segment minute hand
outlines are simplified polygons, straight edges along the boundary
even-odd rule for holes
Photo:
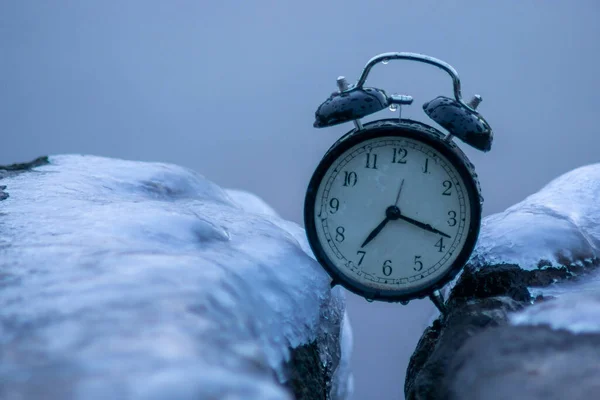
[[[420,222],[408,217],[404,216],[405,215],[400,215],[399,218],[416,226],[433,233],[436,233],[448,238],[452,237],[432,227],[431,225]]]

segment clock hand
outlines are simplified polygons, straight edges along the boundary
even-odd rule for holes
[[[361,246],[362,248],[375,238],[390,220],[397,220],[400,216],[400,209],[396,206],[391,206],[386,209],[386,216],[384,220],[371,232]]]
[[[381,231],[390,220],[390,219],[386,214],[386,218],[371,232],[363,243],[362,242],[361,248],[365,247],[368,243],[374,239]]]
[[[397,196],[394,205],[397,206],[398,206],[398,203],[403,186],[405,180],[403,179],[402,179],[399,190],[397,194]]]
[[[399,219],[401,219],[414,225],[430,232],[439,234],[445,237],[450,238],[452,237],[432,227],[431,225],[420,222],[413,219],[405,216],[403,215],[399,215]]]
[[[428,224],[422,223],[411,218],[405,216],[401,214],[398,207],[398,203],[403,186],[404,182],[404,179],[402,179],[399,190],[397,194],[396,199],[394,206],[390,207],[390,211],[393,209],[395,212],[391,215],[388,211],[388,218],[395,219],[402,219],[417,226],[430,232],[436,233],[446,237],[451,238],[450,236],[434,228]]]

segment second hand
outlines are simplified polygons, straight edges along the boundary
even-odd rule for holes
[[[396,199],[394,205],[397,206],[402,190],[405,179],[402,179],[399,190],[397,194]]]

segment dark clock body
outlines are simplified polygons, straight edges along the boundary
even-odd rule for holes
[[[441,287],[456,275],[470,256],[476,242],[481,221],[481,199],[479,185],[472,165],[456,145],[444,139],[445,135],[431,127],[415,121],[392,119],[365,124],[364,129],[351,132],[336,142],[326,154],[313,175],[306,194],[304,215],[307,235],[314,254],[335,282],[368,299],[391,301],[404,301],[424,296]]]

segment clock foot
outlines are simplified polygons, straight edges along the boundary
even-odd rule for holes
[[[439,311],[442,316],[446,316],[446,309],[445,302],[443,296],[439,290],[436,290],[430,294],[429,297],[431,301],[432,301]]]

